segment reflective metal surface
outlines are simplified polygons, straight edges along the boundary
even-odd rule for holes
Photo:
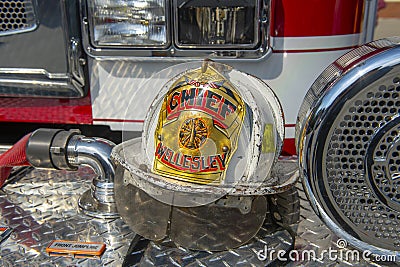
[[[249,49],[244,49],[241,47],[215,47],[208,46],[203,49],[197,49],[192,46],[186,46],[183,48],[178,45],[178,41],[174,35],[173,31],[167,30],[167,42],[170,46],[163,48],[158,48],[151,45],[148,45],[143,48],[139,47],[131,48],[124,47],[121,49],[114,47],[106,47],[96,48],[91,42],[90,37],[91,33],[88,8],[86,1],[81,1],[81,11],[82,15],[81,19],[82,25],[83,40],[85,51],[92,57],[100,59],[114,59],[123,60],[127,57],[135,57],[136,59],[155,60],[165,60],[169,58],[183,58],[187,59],[212,58],[235,59],[237,58],[246,59],[259,59],[268,55],[272,51],[269,47],[269,14],[270,2],[262,0],[256,2],[260,2],[259,10],[254,22],[260,27],[257,31],[257,42]],[[166,17],[174,17],[174,13],[178,13],[175,8],[168,8],[168,12]],[[178,28],[174,25],[178,22],[171,18],[172,22],[171,29]]]
[[[14,230],[12,235],[0,245],[0,266],[65,266],[161,266],[223,266],[265,266],[272,262],[281,266],[380,266],[379,263],[373,263],[362,260],[356,261],[352,260],[330,259],[327,254],[321,259],[311,261],[299,258],[298,260],[284,264],[277,262],[275,257],[271,260],[259,260],[256,253],[267,247],[271,249],[286,251],[293,247],[300,252],[307,250],[318,252],[330,248],[339,249],[336,245],[338,237],[325,226],[311,208],[301,185],[297,184],[300,202],[296,194],[290,193],[292,197],[286,196],[273,201],[279,208],[282,218],[289,218],[292,213],[292,220],[282,221],[290,227],[284,227],[297,234],[294,241],[288,231],[266,220],[262,229],[253,240],[246,245],[236,249],[217,253],[192,251],[176,245],[166,240],[162,242],[150,242],[135,235],[121,219],[111,220],[104,220],[94,219],[79,212],[77,205],[78,198],[90,185],[91,181],[96,175],[90,168],[82,168],[75,172],[36,170],[22,173],[4,187],[0,194],[0,224],[12,227]],[[106,252],[100,260],[92,259],[76,259],[60,257],[49,257],[45,252],[46,247],[53,239],[105,242],[107,246]],[[300,222],[296,224],[298,217],[295,206],[300,207]],[[349,251],[355,249],[349,246],[342,251]],[[274,218],[278,216],[271,214]]]
[[[194,49],[204,48],[211,49],[253,49],[258,46],[261,38],[260,33],[265,31],[264,26],[260,23],[261,19],[268,19],[262,16],[267,14],[267,10],[264,10],[265,6],[259,4],[265,2],[256,0],[243,2],[239,1],[231,1],[219,3],[215,2],[188,1],[184,0],[174,0],[173,4],[174,24],[175,22],[174,33],[175,43],[179,48]]]
[[[340,239],[328,229],[326,225],[320,220],[311,207],[300,182],[295,189],[296,195],[292,200],[287,196],[278,201],[280,206],[291,207],[300,206],[300,217],[292,221],[288,222],[286,229],[295,233],[294,247],[292,251],[294,260],[286,262],[278,261],[276,257],[266,259],[262,258],[266,246],[268,252],[281,250],[286,251],[290,248],[290,236],[287,231],[266,220],[263,227],[254,239],[244,246],[230,251],[213,253],[207,251],[203,252],[191,251],[176,245],[167,240],[161,243],[151,242],[142,238],[133,241],[123,266],[205,266],[300,266],[395,266],[396,262],[373,262],[364,260],[361,256],[357,258],[347,257],[342,255],[353,255],[354,248],[344,243],[338,242]],[[285,215],[287,219],[295,209],[288,209]],[[261,250],[261,260],[256,256]],[[334,251],[330,256],[327,251]],[[315,255],[315,257],[307,257],[307,255]],[[268,213],[267,218],[272,215]]]
[[[140,266],[226,266],[264,266],[280,264],[276,257],[262,259],[263,255],[259,258],[257,253],[263,252],[266,246],[271,250],[280,250],[285,252],[290,251],[293,245],[293,239],[287,231],[273,224],[267,220],[256,236],[248,244],[232,250],[219,252],[201,251],[193,251],[174,244],[167,239],[159,245],[151,241],[144,251],[143,256],[138,264]]]
[[[148,195],[143,191],[131,184],[124,184],[124,182],[129,173],[122,168],[118,168],[118,175],[115,180],[115,198],[119,214],[129,226],[137,232],[140,232],[143,237],[153,240],[162,240],[167,236],[168,224],[170,218],[171,206],[158,201]]]
[[[71,139],[68,144],[67,151],[68,161],[71,165],[75,166],[84,165],[88,165],[95,169],[95,170],[99,176],[99,179],[104,182],[111,183],[114,181],[115,173],[115,167],[113,163],[110,158],[111,152],[115,144],[110,141],[101,138],[87,137],[79,135],[74,135]]]
[[[31,31],[35,30],[37,26],[37,21],[35,12],[35,8],[32,0],[6,0],[0,2],[0,12],[3,16],[0,16],[0,36]]]
[[[249,199],[248,205],[244,207],[245,211],[243,211],[237,207],[231,207],[225,202],[229,199],[222,198],[216,203],[203,206],[186,208],[182,207],[173,207],[170,219],[170,235],[172,240],[176,243],[188,249],[211,251],[226,251],[247,244],[259,231],[266,217],[268,207],[265,196],[259,196],[255,197],[242,197],[242,199]]]
[[[83,165],[90,166],[96,173],[98,177],[94,178],[91,187],[79,200],[79,205],[88,215],[100,218],[115,218],[119,217],[116,208],[114,194],[115,165],[110,158],[111,152],[115,144],[105,139],[84,137],[80,135],[74,135],[68,143],[67,150],[68,163],[74,166],[79,166]]]
[[[384,51],[385,50],[397,45],[400,41],[400,37],[392,37],[394,38],[381,39],[359,47],[345,54],[337,59],[334,64],[329,65],[318,77],[307,92],[305,96],[302,104],[298,112],[298,115],[296,127],[296,145],[298,145],[300,135],[306,118],[320,96],[330,88],[331,84],[337,81],[340,77],[340,76],[362,60],[370,56]]]
[[[358,247],[353,247],[349,244],[349,240],[344,241],[327,227],[326,225],[314,211],[301,184],[297,183],[297,190],[299,194],[300,203],[300,218],[299,222],[296,226],[296,236],[294,248],[300,255],[314,254],[315,258],[305,257],[300,257],[296,260],[287,264],[288,267],[301,266],[357,266],[363,267],[366,266],[397,266],[395,261],[391,260],[386,262],[374,262],[363,259],[361,251],[358,255],[361,257],[350,257]],[[328,250],[337,250],[330,255],[329,256]],[[399,261],[400,257],[397,257],[397,261]],[[393,256],[393,254],[388,255]]]
[[[106,220],[93,218],[80,213],[77,205],[80,195],[89,187],[92,180],[96,176],[90,168],[82,168],[75,172],[59,171],[35,170],[23,176],[21,180],[6,185],[0,193],[0,224],[11,226],[14,230],[10,237],[0,245],[0,266],[7,266],[65,266],[121,266],[129,244],[135,235],[121,219]],[[44,250],[53,239],[60,239],[76,241],[103,242],[107,245],[106,250],[100,260],[90,259],[77,259],[61,257],[49,257]]]
[[[268,206],[267,200],[264,196],[250,197],[225,197],[214,203],[208,205],[197,207],[174,207],[166,204],[155,199],[143,191],[131,184],[126,182],[130,175],[128,171],[119,167],[118,170],[124,171],[124,176],[119,172],[115,179],[115,197],[118,211],[126,223],[137,233],[146,238],[158,241],[168,238],[188,249],[213,251],[219,251],[237,247],[246,243],[255,236],[264,222]]]
[[[170,45],[169,2],[164,0],[160,1],[146,0],[148,1],[119,1],[97,0],[87,0],[88,21],[91,43],[96,48],[145,48],[165,48]]]
[[[86,94],[84,73],[86,61],[85,56],[82,52],[80,31],[78,23],[78,5],[76,1],[55,1],[51,0],[35,1],[7,1],[0,2],[4,7],[0,9],[0,13],[5,19],[1,19],[1,25],[15,27],[11,24],[4,24],[6,19],[11,23],[12,19],[15,23],[20,15],[16,11],[35,12],[36,18],[29,15],[31,23],[35,23],[34,31],[7,31],[0,32],[0,96],[37,97],[81,97]],[[27,7],[18,7],[23,5]]]
[[[400,91],[400,38],[388,40],[382,40],[365,45],[338,59],[334,64],[337,70],[332,72],[333,67],[328,67],[310,90],[309,97],[303,105],[311,108],[300,111],[300,117],[306,117],[302,122],[303,127],[298,133],[301,173],[304,177],[304,185],[313,207],[323,220],[334,232],[354,246],[363,250],[368,250],[379,255],[400,255],[400,234],[398,226],[400,222],[398,169],[400,165],[398,158],[399,115],[400,109],[399,95]],[[343,73],[339,77],[339,70]]]

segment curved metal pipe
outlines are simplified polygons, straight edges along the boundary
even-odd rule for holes
[[[119,216],[116,207],[114,195],[114,180],[116,167],[112,161],[110,155],[115,144],[108,140],[100,138],[91,137],[87,137],[80,135],[72,136],[67,146],[67,155],[68,163],[72,166],[86,165],[92,168],[96,173],[99,176],[93,180],[90,190],[86,191],[79,200],[79,207],[87,214],[94,217],[107,218],[114,218]]]
[[[78,203],[83,212],[91,216],[101,218],[114,218],[119,217],[116,207],[114,192],[114,180],[116,171],[116,167],[111,159],[111,153],[115,144],[105,139],[100,138],[86,137],[80,134],[79,130],[73,130],[67,131],[59,129],[39,129],[25,137],[9,152],[4,154],[0,158],[0,186],[7,177],[11,169],[8,167],[30,164],[35,167],[55,169],[76,170],[79,165],[86,165],[92,168],[97,175],[92,182],[91,188],[82,195]]]
[[[111,152],[115,144],[108,140],[100,138],[91,137],[87,137],[80,135],[75,135],[70,140],[67,147],[67,151],[68,163],[72,165],[72,166],[87,165],[93,168],[99,176],[100,180],[106,183],[113,183],[115,175],[115,167],[113,163],[110,158]]]

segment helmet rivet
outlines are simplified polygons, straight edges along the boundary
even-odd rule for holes
[[[160,142],[162,140],[162,136],[160,135],[157,136],[157,137]]]
[[[223,146],[222,149],[223,152],[228,152],[229,150],[230,149],[226,146]]]

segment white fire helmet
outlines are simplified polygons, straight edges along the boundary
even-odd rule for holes
[[[270,176],[271,169],[279,154],[284,136],[283,115],[279,102],[270,88],[261,80],[224,64],[207,61],[180,64],[164,70],[154,75],[141,86],[140,93],[155,97],[146,116],[142,137],[132,139],[128,126],[124,126],[123,136],[124,142],[116,147],[112,156],[126,169],[125,174],[115,181],[116,198],[118,209],[125,221],[138,233],[150,239],[161,239],[168,235],[175,241],[189,248],[219,250],[237,246],[253,237],[261,226],[266,214],[266,200],[263,196],[271,187],[279,187],[278,180]],[[221,245],[209,245],[206,237],[201,243],[193,232],[189,238],[173,230],[181,223],[181,219],[187,222],[187,211],[210,222],[235,220],[236,225],[240,219],[247,235],[235,241],[227,241]],[[138,107],[130,104],[127,108],[127,114],[133,114]],[[205,230],[196,222],[199,234]],[[250,218],[252,222],[245,222],[244,217]],[[153,219],[153,226],[145,224]],[[133,218],[135,212],[141,219]],[[173,226],[167,227],[168,222]]]

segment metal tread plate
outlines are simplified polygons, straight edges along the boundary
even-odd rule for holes
[[[121,219],[111,220],[101,220],[88,217],[80,212],[77,205],[79,196],[89,188],[91,181],[95,174],[91,169],[84,167],[74,172],[41,170],[35,169],[30,172],[23,172],[22,179],[13,181],[0,190],[0,225],[11,226],[14,230],[9,238],[0,244],[0,266],[31,266],[122,266],[189,266],[264,266],[272,261],[258,259],[257,253],[263,248],[288,251],[294,248],[300,254],[295,261],[284,263],[288,266],[378,266],[378,264],[362,260],[348,261],[339,258],[335,260],[330,259],[327,254],[320,258],[320,254],[323,250],[334,249],[339,249],[337,245],[338,238],[320,221],[311,208],[299,183],[298,190],[300,198],[300,222],[291,226],[289,231],[275,225],[267,223],[251,243],[231,251],[215,253],[211,252],[195,252],[176,246],[167,240],[161,243],[156,243],[138,238]],[[53,239],[58,239],[93,242],[104,242],[107,246],[106,251],[100,259],[82,259],[66,257],[49,257],[44,250]],[[301,257],[301,251],[315,251],[318,259],[310,261]],[[290,230],[295,232],[295,242],[291,239]],[[134,247],[129,248],[134,237],[137,242]],[[347,246],[343,251],[353,250]]]
[[[92,218],[80,213],[77,205],[79,196],[89,188],[91,181],[95,174],[88,168],[82,168],[75,172],[39,170],[35,169],[18,182],[6,186],[0,193],[0,224],[13,228],[13,232],[9,238],[0,245],[0,266],[26,266],[28,262],[30,266],[119,266],[123,260],[130,242],[135,235],[121,219],[111,220],[101,220]],[[49,257],[45,251],[50,242],[56,239],[92,242],[104,242],[107,247],[101,259],[83,259],[63,257]]]

